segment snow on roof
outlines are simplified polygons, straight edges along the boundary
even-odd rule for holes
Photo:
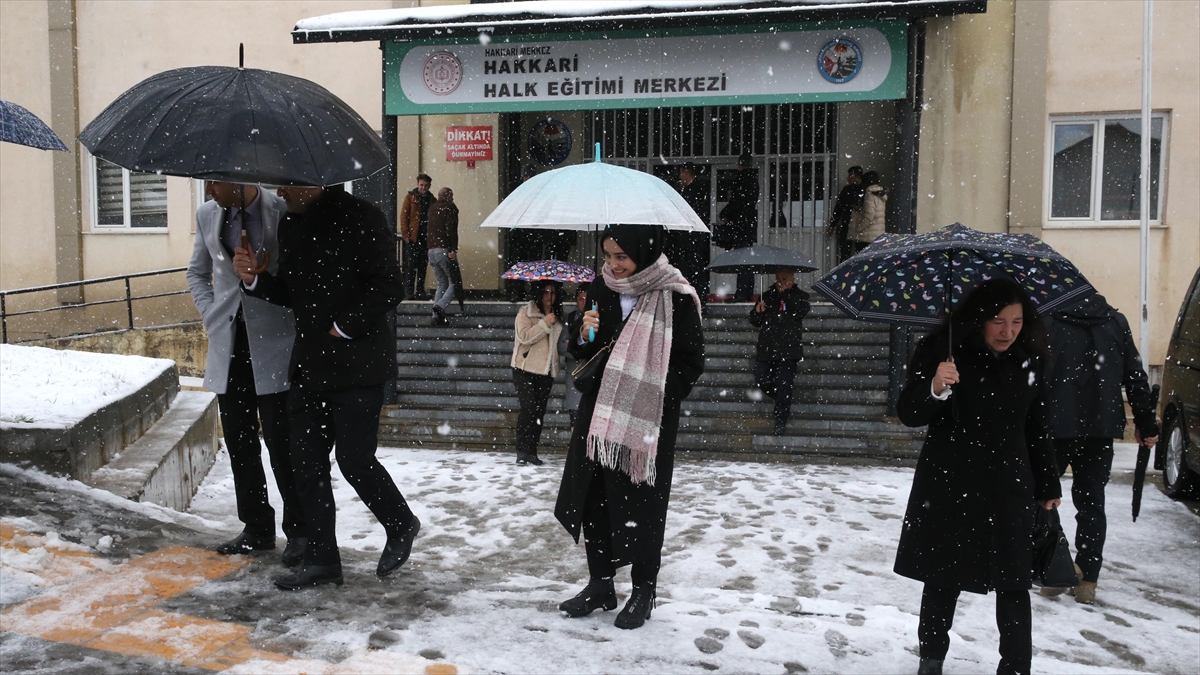
[[[734,10],[740,13],[775,12],[791,8],[815,10],[844,8],[851,5],[857,9],[877,7],[881,9],[905,7],[961,4],[962,0],[526,0],[515,2],[431,6],[401,9],[368,10],[344,12],[303,19],[296,24],[294,32],[366,30],[406,26],[427,28],[480,23],[495,25],[526,21],[531,17],[539,17],[542,23],[591,17],[610,19],[637,19],[652,15],[657,17],[686,16],[708,13],[727,13]]]

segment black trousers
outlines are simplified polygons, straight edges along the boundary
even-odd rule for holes
[[[1000,637],[999,651],[1001,658],[997,671],[998,675],[1025,674],[1030,673],[1032,652],[1030,596],[1028,590],[996,591],[996,616]],[[920,658],[945,659],[949,646],[949,631],[952,625],[959,591],[930,585],[926,583],[922,597],[919,628]]]
[[[605,488],[605,478],[604,469],[595,462],[595,471],[590,483],[584,509],[582,528],[589,571],[589,575],[594,578],[611,578],[615,576],[617,567],[614,562],[611,525]],[[646,552],[644,557],[632,561],[631,570],[631,581],[636,586],[647,585],[656,586],[657,577],[661,564],[661,549],[651,552]]]
[[[403,241],[403,262],[404,290],[406,298],[414,298],[424,293],[425,289],[428,261],[426,228],[422,226],[416,242]]]
[[[1083,580],[1096,583],[1102,566],[1102,555],[1106,537],[1105,488],[1109,480],[1114,453],[1112,439],[1093,437],[1085,438],[1055,439],[1054,444],[1060,476],[1064,474],[1068,464],[1072,467],[1073,476],[1071,492],[1072,501],[1076,509],[1076,523],[1075,544],[1077,552],[1076,561],[1083,573]]]
[[[218,395],[219,413],[232,468],[239,521],[244,523],[246,531],[253,534],[274,537],[276,533],[275,511],[270,504],[262,459],[262,448],[259,440],[260,424],[273,474],[282,499],[283,516],[282,529],[287,538],[305,535],[304,522],[289,455],[289,434],[287,412],[287,392],[264,395],[256,393],[247,332],[239,313],[236,327],[233,353],[230,363],[226,393]]]
[[[288,400],[293,444],[292,460],[299,492],[303,505],[309,542],[305,562],[310,565],[341,565],[336,538],[336,508],[330,478],[329,452],[334,448],[339,469],[360,498],[384,528],[389,538],[399,536],[409,527],[414,517],[401,493],[386,470],[376,459],[378,425],[383,399],[383,385],[336,392],[311,392],[299,384],[293,386]]]
[[[756,386],[775,401],[773,416],[776,425],[785,425],[790,417],[792,397],[794,385],[794,379],[798,366],[798,360],[776,361],[756,360],[754,373]]]
[[[537,454],[537,448],[543,428],[543,423],[549,396],[554,380],[551,376],[534,374],[514,367],[513,378],[517,392],[520,408],[518,416],[516,449],[519,456]]]

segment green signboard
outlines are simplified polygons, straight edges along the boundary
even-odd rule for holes
[[[385,92],[387,113],[393,115],[606,109],[899,99],[905,96],[907,73],[907,23],[903,20],[871,20],[720,29],[683,29],[530,36],[489,40],[486,36],[385,44]]]

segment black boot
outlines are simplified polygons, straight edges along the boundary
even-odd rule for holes
[[[287,544],[282,555],[282,563],[286,566],[290,567],[302,563],[307,547],[307,537],[293,537],[288,539]]]
[[[644,584],[634,586],[631,594],[624,608],[618,615],[614,623],[616,627],[624,629],[634,629],[642,626],[650,617],[656,595],[654,585]]]
[[[576,618],[587,616],[596,609],[607,611],[615,609],[618,604],[612,579],[592,577],[586,587],[574,597],[561,603],[558,608],[569,617]]]
[[[276,546],[276,538],[274,534],[266,535],[252,533],[244,530],[239,536],[216,547],[215,551],[222,555],[248,554],[258,551],[274,550]]]
[[[938,659],[922,657],[919,664],[918,675],[942,675],[943,669],[943,659]]]
[[[340,586],[344,583],[340,564],[327,566],[305,565],[297,572],[274,580],[275,586],[282,590],[298,590],[330,583]]]
[[[390,574],[403,565],[409,558],[413,543],[420,530],[421,523],[414,513],[410,526],[398,536],[388,538],[377,567],[377,576],[384,577]]]

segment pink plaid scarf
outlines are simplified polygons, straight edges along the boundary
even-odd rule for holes
[[[625,279],[616,279],[607,264],[601,269],[606,286],[618,293],[640,297],[625,324],[605,366],[587,439],[587,457],[606,467],[627,474],[634,483],[655,484],[655,465],[672,341],[673,319],[673,292],[689,294],[700,312],[700,302],[695,290],[664,255],[653,264]]]

